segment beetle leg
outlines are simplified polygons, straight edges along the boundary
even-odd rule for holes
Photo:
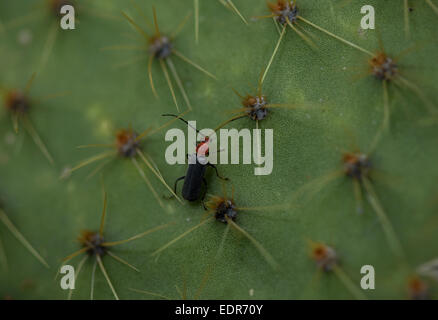
[[[179,178],[175,181],[174,186],[174,192],[176,195],[177,191],[177,186],[178,182],[184,179],[186,177],[184,176],[183,176]]]
[[[217,167],[215,165],[208,163],[208,166],[214,168],[212,169],[216,169],[215,170],[217,177],[223,180],[228,181],[229,179],[230,178],[226,178],[219,175]]]

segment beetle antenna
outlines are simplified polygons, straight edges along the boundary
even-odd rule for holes
[[[162,114],[162,116],[167,116],[174,117],[180,120],[189,126],[193,129],[196,130],[197,133],[202,135],[203,134],[198,131],[200,130],[198,130],[189,124],[188,121],[182,118],[181,117],[174,114]]]

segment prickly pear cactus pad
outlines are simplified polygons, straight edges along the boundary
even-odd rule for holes
[[[438,67],[438,0],[411,1],[305,0],[288,1],[240,0],[135,0],[21,0],[0,2],[0,88],[1,92],[0,161],[0,298],[27,299],[405,299],[436,298],[438,294],[436,267],[438,252]],[[197,128],[261,129],[263,144],[267,129],[273,129],[273,169],[269,175],[254,175],[255,164],[242,164],[242,143],[240,164],[217,164],[216,168],[204,168],[208,188],[203,207],[200,194],[193,203],[184,199],[181,180],[175,195],[173,189],[176,178],[189,175],[187,164],[170,165],[166,160],[166,131],[177,128],[187,133],[187,124],[162,114],[175,114],[196,123]],[[74,290],[61,288],[64,272],[55,277],[63,265],[72,265],[76,278]],[[67,5],[74,7],[75,29],[63,29],[61,8]],[[364,29],[360,23],[368,12],[360,12],[365,4],[374,8],[375,29]],[[363,266],[373,267],[375,288],[363,289]]]

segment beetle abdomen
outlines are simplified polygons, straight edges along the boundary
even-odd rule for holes
[[[204,177],[206,168],[206,166],[199,163],[194,164],[190,164],[188,168],[183,187],[182,191],[182,195],[185,200],[190,201],[194,201],[199,200],[201,192]]]

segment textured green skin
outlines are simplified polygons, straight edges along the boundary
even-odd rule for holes
[[[111,67],[137,54],[125,51],[105,52],[102,47],[124,43],[135,44],[125,33],[136,34],[123,19],[115,20],[85,15],[75,31],[60,32],[47,65],[36,80],[31,94],[38,96],[70,90],[70,95],[52,100],[31,112],[31,118],[55,159],[55,167],[51,167],[23,130],[18,135],[25,140],[20,151],[5,142],[5,136],[12,133],[11,123],[3,108],[0,132],[0,161],[1,191],[9,217],[51,265],[50,271],[44,268],[1,226],[1,236],[8,257],[10,271],[0,273],[0,295],[21,299],[64,299],[67,295],[53,278],[61,259],[79,248],[75,240],[81,229],[98,229],[102,204],[100,179],[84,180],[93,167],[82,169],[67,180],[58,180],[62,169],[98,152],[94,150],[79,150],[74,147],[84,144],[112,142],[114,130],[131,124],[139,131],[163,121],[159,116],[164,112],[176,112],[163,75],[156,63],[153,68],[155,83],[161,99],[154,98],[147,80],[146,60],[117,70]],[[236,202],[242,206],[260,206],[288,202],[294,190],[311,180],[339,168],[341,148],[348,148],[350,139],[343,128],[350,128],[365,152],[382,120],[382,86],[370,77],[351,82],[358,69],[366,67],[366,55],[304,25],[318,37],[319,52],[312,51],[294,32],[288,31],[264,84],[264,92],[275,103],[305,102],[326,107],[326,111],[296,111],[276,109],[260,127],[274,129],[274,172],[268,177],[253,176],[253,166],[219,166],[221,173],[231,178],[236,190]],[[281,266],[281,272],[274,272],[247,239],[231,230],[222,256],[199,298],[251,299],[353,298],[334,275],[316,276],[316,269],[308,254],[307,238],[327,242],[337,249],[344,269],[358,285],[360,267],[365,264],[375,265],[377,275],[377,289],[366,293],[369,298],[405,298],[408,272],[400,268],[389,248],[374,211],[367,204],[364,215],[356,215],[352,184],[348,181],[339,181],[323,189],[312,202],[284,212],[242,212],[237,222],[263,244]],[[168,249],[156,261],[149,255],[156,249],[197,223],[203,214],[202,206],[167,201],[169,212],[161,209],[129,161],[118,160],[103,174],[109,196],[106,236],[109,240],[119,240],[164,223],[176,221],[175,226],[114,249],[115,253],[141,269],[140,275],[106,256],[103,261],[120,297],[124,299],[154,298],[127,290],[132,287],[179,298],[174,285],[181,287],[186,278],[189,298],[193,297],[223,235],[224,225],[219,223],[208,224]],[[376,149],[375,166],[393,177],[394,185],[375,184],[377,192],[413,267],[436,256],[437,222],[436,186],[438,173],[437,127],[420,127],[417,120],[429,117],[420,101],[407,91],[397,94],[390,87],[391,129]],[[180,51],[216,75],[220,81],[215,81],[174,58],[195,110],[187,117],[197,120],[200,127],[214,127],[228,116],[223,112],[240,106],[230,87],[243,92],[256,85],[260,71],[267,63],[279,35],[271,20],[251,22],[249,28],[217,1],[201,1],[200,44],[195,46],[192,19],[177,39],[176,44]],[[397,53],[421,40],[426,44],[403,59],[405,75],[420,86],[436,104],[438,17],[423,2],[417,3],[411,16],[412,41],[405,41],[402,0],[383,1],[369,0],[376,10],[377,25],[388,53]],[[0,83],[22,87],[37,67],[51,21],[45,16],[12,29],[0,36]],[[299,3],[305,18],[372,51],[378,47],[376,31],[367,31],[363,37],[358,34],[362,1],[351,1],[344,6],[335,5],[337,1],[309,1]],[[152,5],[156,5],[161,31],[171,31],[193,7],[192,0],[146,1],[140,3],[148,17],[152,17]],[[185,166],[168,166],[164,159],[164,131],[152,136],[145,146],[170,184],[184,173]],[[0,18],[3,23],[32,11],[32,1],[1,1]],[[143,21],[129,2],[100,0],[86,5],[118,16],[126,9],[137,22]],[[268,13],[264,1],[234,1],[246,18]],[[89,298],[91,265],[89,260],[79,278],[73,298]],[[112,294],[101,273],[96,271],[95,299],[113,299]],[[31,27],[34,41],[25,48],[16,43],[18,31]],[[219,181],[209,173],[210,193],[221,193]],[[254,127],[254,123],[247,119],[234,123],[235,128]],[[156,178],[151,178],[157,191],[164,196],[168,193]]]

